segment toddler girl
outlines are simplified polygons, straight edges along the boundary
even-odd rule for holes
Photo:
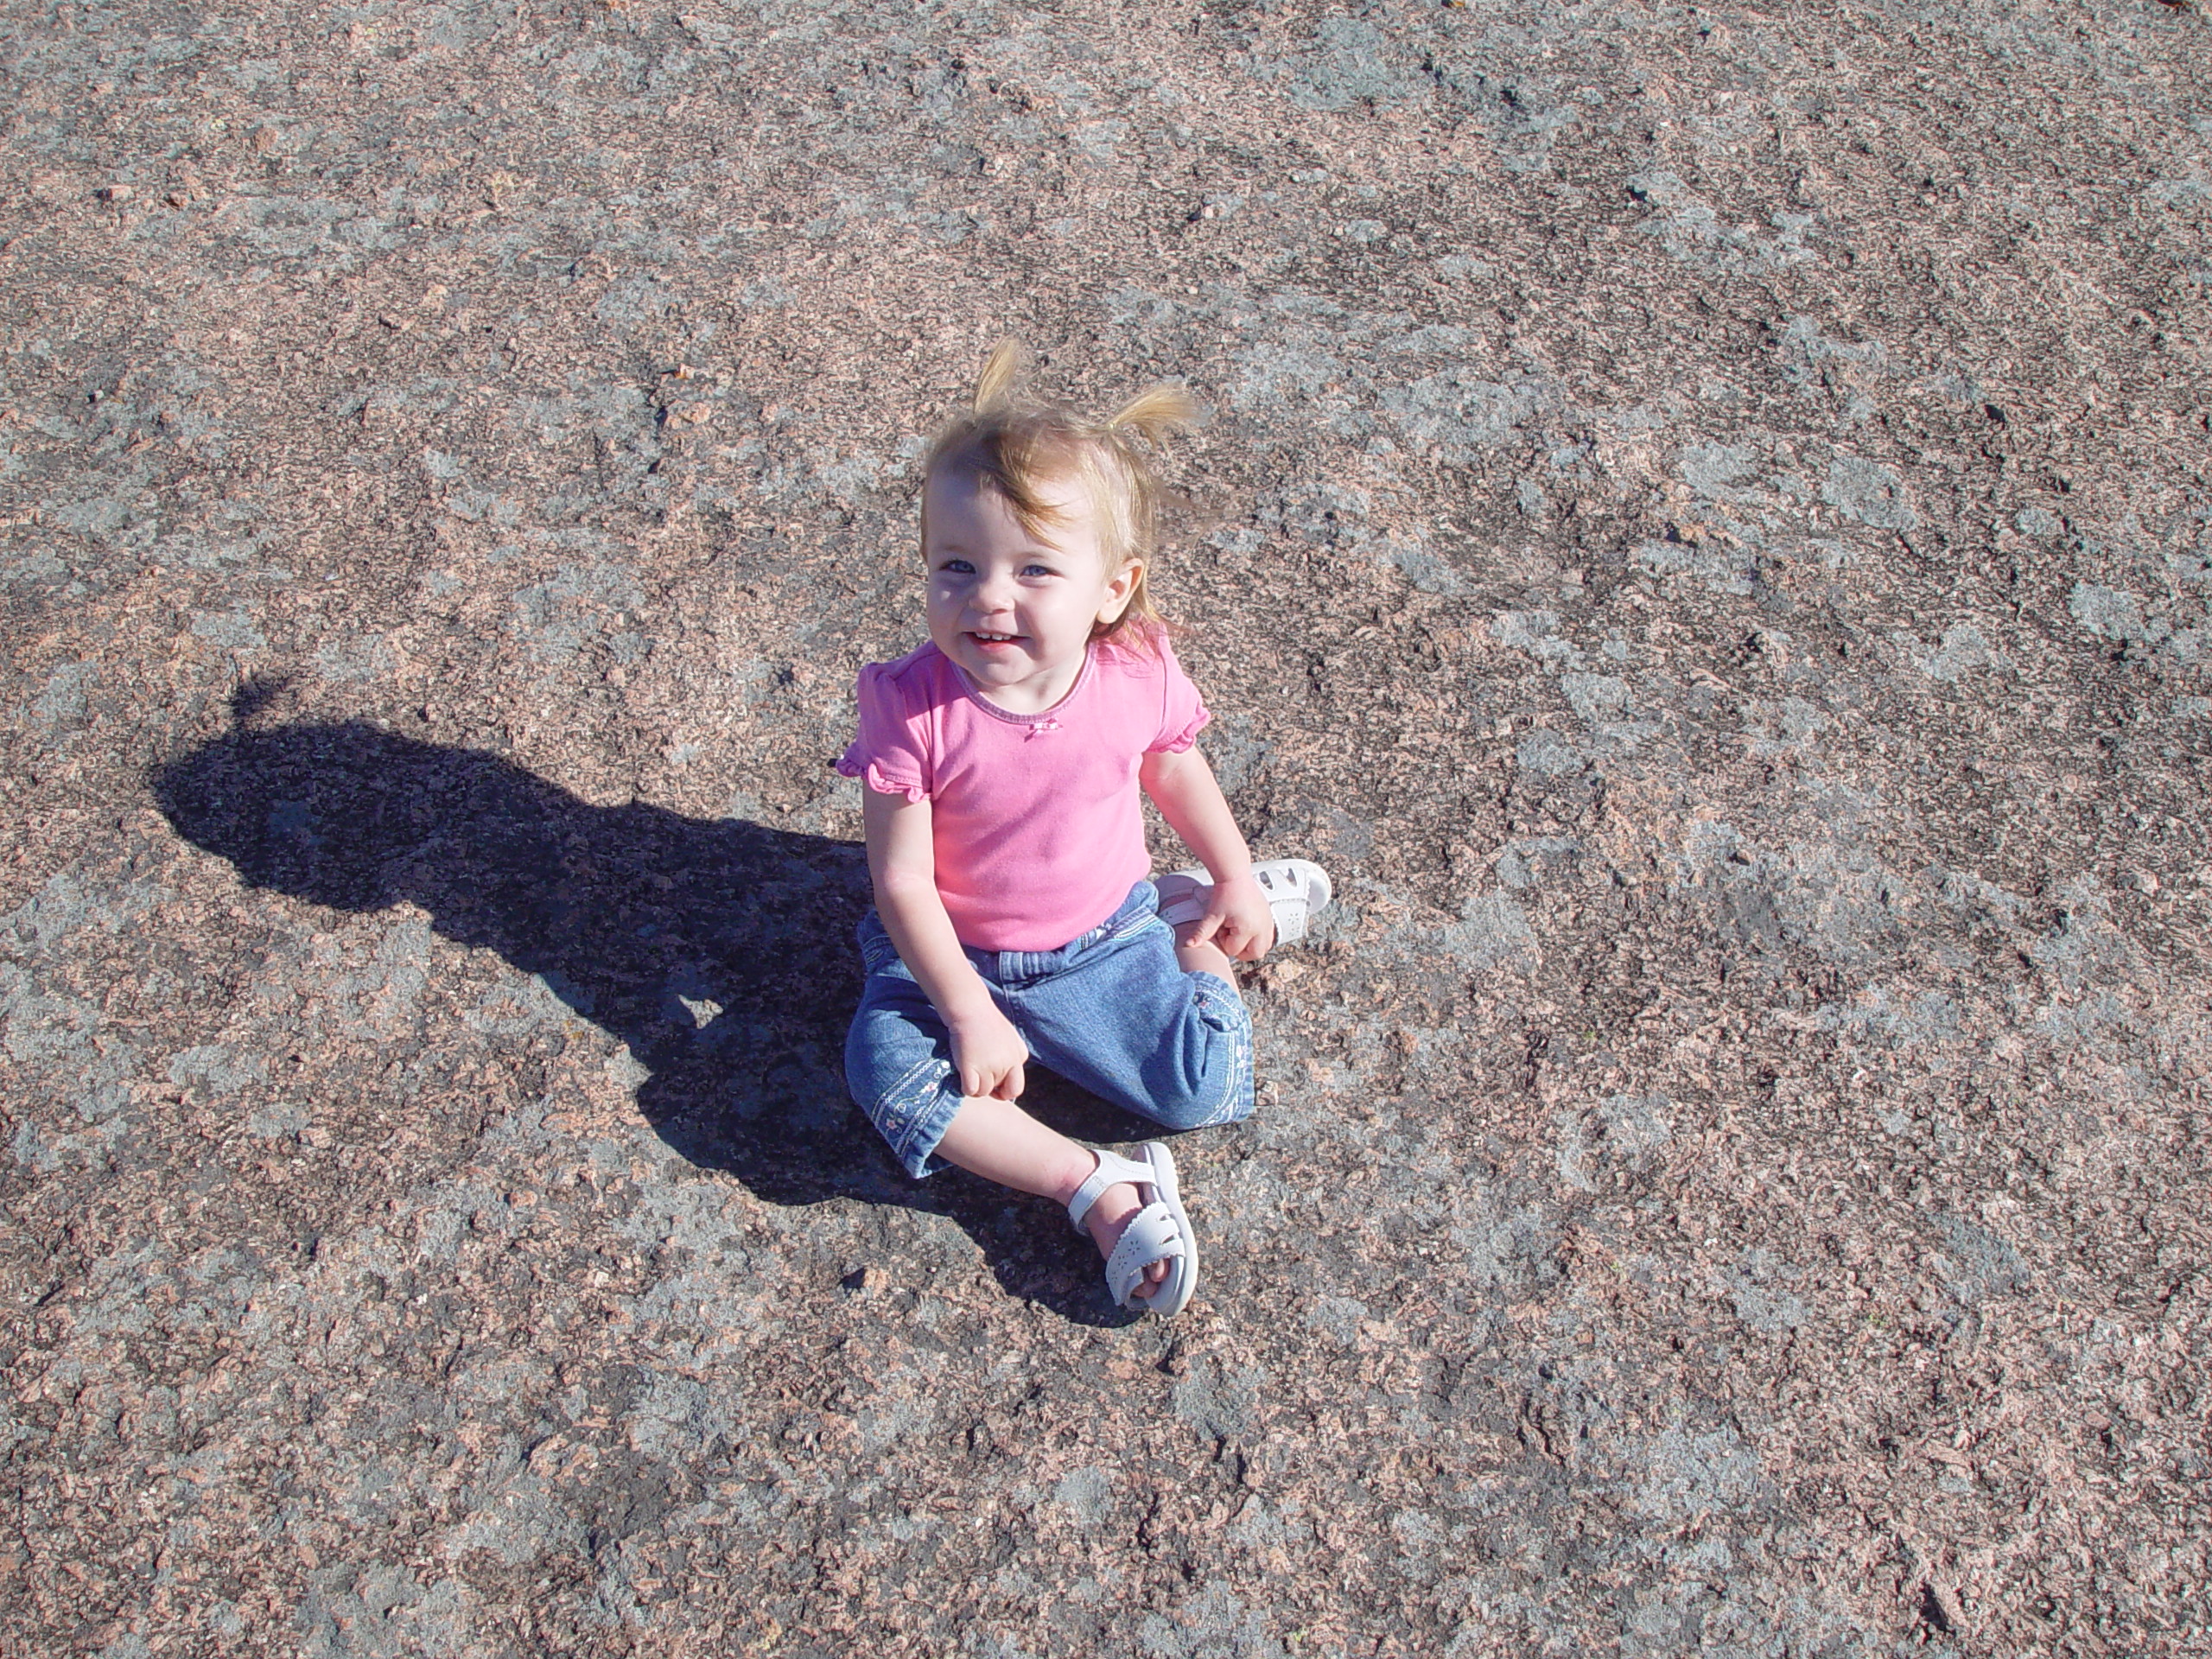
[[[930,642],[899,661],[864,668],[858,683],[858,735],[838,769],[864,780],[864,823],[876,905],[858,928],[867,979],[845,1051],[850,1090],[912,1175],[948,1161],[1004,1185],[1060,1201],[1106,1256],[1108,1289],[1121,1306],[1179,1313],[1196,1286],[1198,1252],[1167,1147],[1151,1141],[1139,1160],[1078,1146],[1018,1106],[1031,1057],[1096,1094],[1173,1129],[1241,1120],[1252,1110],[1251,1027],[1230,968],[1302,932],[1306,915],[1329,900],[1326,876],[1300,860],[1255,867],[1219,786],[1192,741],[1210,716],[1176,660],[1145,586],[1161,492],[1144,449],[1189,423],[1191,403],[1178,388],[1154,386],[1101,422],[1027,400],[1014,386],[1019,353],[1007,342],[985,364],[970,411],[940,434],[926,461],[921,523]],[[1140,785],[1206,868],[1151,881],[1137,791]]]

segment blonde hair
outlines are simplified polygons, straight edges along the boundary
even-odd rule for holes
[[[941,429],[927,454],[923,485],[942,475],[969,478],[997,492],[1027,532],[1040,536],[1067,516],[1044,497],[1045,486],[1073,479],[1092,501],[1101,551],[1109,575],[1136,561],[1141,566],[1128,603],[1115,621],[1093,623],[1094,640],[1129,633],[1128,643],[1147,646],[1169,628],[1147,593],[1146,566],[1156,553],[1162,510],[1173,498],[1158,474],[1154,454],[1172,434],[1193,426],[1197,406],[1184,387],[1164,383],[1149,386],[1101,420],[1028,396],[1021,383],[1026,358],[1019,343],[1008,338],[993,348],[978,376],[969,410]]]

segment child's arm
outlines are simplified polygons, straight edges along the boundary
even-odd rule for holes
[[[1027,1046],[965,957],[936,885],[931,804],[863,787],[863,821],[878,916],[889,938],[948,1027],[963,1096],[1017,1100],[1023,1090]]]
[[[1213,897],[1189,943],[1211,943],[1234,960],[1258,960],[1274,943],[1274,919],[1266,895],[1251,875],[1251,855],[1210,766],[1195,747],[1180,753],[1148,752],[1141,763],[1140,781],[1173,830],[1200,859],[1214,880]]]

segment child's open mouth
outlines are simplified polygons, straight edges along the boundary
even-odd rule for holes
[[[968,636],[980,646],[985,649],[1001,648],[1012,645],[1019,640],[1020,636],[1014,634],[1004,634],[974,632]]]

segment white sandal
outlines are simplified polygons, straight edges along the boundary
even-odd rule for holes
[[[1097,1166],[1071,1197],[1066,1210],[1078,1233],[1089,1236],[1084,1220],[1098,1198],[1109,1187],[1124,1181],[1136,1186],[1142,1206],[1129,1220],[1104,1265],[1108,1292],[1122,1308],[1147,1310],[1166,1318],[1181,1313],[1190,1301],[1197,1281],[1198,1258],[1195,1237],[1179,1197],[1174,1160],[1166,1145],[1154,1141],[1141,1147],[1142,1163],[1104,1149],[1096,1149]],[[1169,1273],[1148,1297],[1135,1296],[1135,1287],[1144,1282],[1144,1270],[1155,1262],[1169,1262]]]
[[[1332,885],[1325,871],[1309,860],[1272,860],[1254,865],[1251,873],[1268,897],[1275,925],[1276,944],[1294,944],[1304,937],[1309,918],[1328,906],[1332,898]],[[1202,868],[1178,871],[1159,878],[1155,884],[1159,897],[1158,913],[1162,920],[1176,925],[1204,917],[1214,887],[1210,874]]]

